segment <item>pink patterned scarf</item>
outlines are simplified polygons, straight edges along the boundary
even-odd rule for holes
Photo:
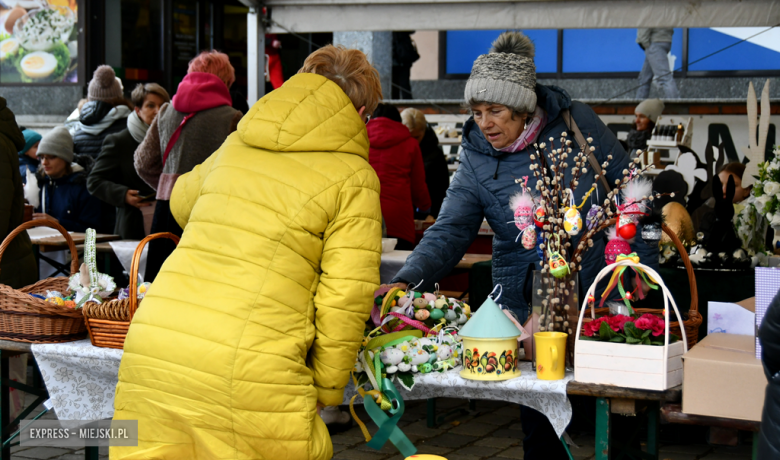
[[[517,152],[522,150],[536,141],[541,131],[547,122],[547,116],[545,111],[537,105],[533,115],[532,121],[526,125],[525,129],[518,138],[518,139],[508,146],[495,150],[502,152]]]

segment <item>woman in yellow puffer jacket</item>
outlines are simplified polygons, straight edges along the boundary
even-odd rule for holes
[[[365,123],[382,96],[378,75],[360,51],[327,46],[309,56],[299,74],[256,103],[219,150],[191,172],[179,177],[171,196],[171,212],[184,230],[180,244],[165,263],[133,320],[124,349],[115,401],[115,420],[139,420],[139,447],[111,447],[111,459],[231,459],[324,460],[333,457],[328,431],[318,414],[319,407],[340,404],[372,304],[371,295],[378,286],[381,249],[381,215],[378,178],[368,162],[368,140]]]

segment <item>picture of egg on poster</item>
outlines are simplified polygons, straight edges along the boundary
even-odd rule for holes
[[[0,0],[0,84],[17,83],[33,84],[40,83],[77,83],[77,61],[78,53],[77,0]]]

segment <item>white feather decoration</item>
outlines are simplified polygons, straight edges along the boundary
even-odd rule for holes
[[[532,196],[530,194],[523,192],[518,192],[511,197],[509,201],[510,209],[515,212],[519,207],[525,207],[533,209],[534,203]]]
[[[37,209],[40,203],[39,194],[40,190],[34,173],[32,173],[28,168],[26,175],[26,183],[24,187],[24,197],[30,205]]]
[[[635,178],[628,183],[626,187],[621,192],[624,203],[631,202],[639,202],[643,201],[643,197],[648,197],[652,195],[652,183],[649,179],[639,178]]]

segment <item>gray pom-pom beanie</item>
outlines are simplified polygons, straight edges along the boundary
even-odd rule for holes
[[[88,86],[88,101],[97,101],[110,102],[123,97],[123,91],[112,67],[105,65],[101,65],[94,72],[93,77]]]
[[[465,88],[465,99],[467,103],[476,102],[482,102],[502,104],[517,111],[531,113],[536,109],[537,96],[535,91],[536,83],[536,74],[534,60],[534,45],[526,36],[518,32],[503,32],[494,43],[490,53],[479,56],[474,63],[471,74]]]

